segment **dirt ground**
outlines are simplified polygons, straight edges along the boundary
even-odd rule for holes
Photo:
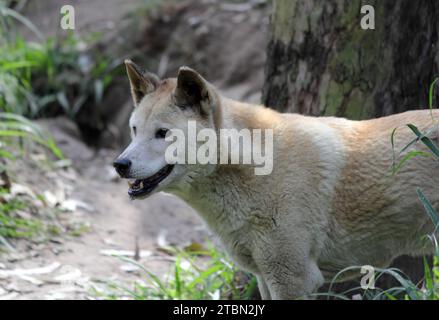
[[[45,174],[27,167],[18,171],[17,180],[36,193],[50,192],[58,206],[67,206],[66,212],[61,214],[68,222],[86,226],[86,230],[76,237],[61,235],[43,243],[15,242],[15,250],[0,256],[0,299],[96,299],[100,293],[107,294],[109,280],[127,287],[138,281],[145,282],[145,275],[133,265],[111,255],[115,253],[133,258],[135,251],[140,253],[140,263],[151,271],[163,276],[167,274],[174,259],[161,250],[162,246],[171,245],[182,247],[193,242],[203,242],[208,238],[215,241],[195,212],[179,199],[161,193],[142,201],[131,201],[127,195],[127,184],[117,178],[111,166],[112,161],[122,148],[119,144],[110,149],[93,149],[86,146],[82,141],[75,125],[63,117],[55,119],[40,121],[52,134],[67,158],[72,159],[72,167]],[[164,12],[152,12],[145,28],[142,23],[134,24],[143,31],[137,38],[137,45],[148,58],[147,64],[162,76],[173,76],[180,65],[189,65],[196,68],[230,97],[258,103],[263,82],[263,75],[268,17],[264,1],[250,1],[236,4],[217,1],[182,1],[176,6],[165,7]],[[77,13],[77,28],[82,29],[114,31],[122,19],[145,1],[98,0],[90,1],[76,0],[72,2]],[[57,0],[34,2],[30,13],[32,21],[47,35],[55,34],[58,22],[51,17],[56,16],[59,4]],[[107,106],[107,112],[114,115],[110,120],[119,132],[125,130],[128,111],[116,111],[123,106]]]
[[[58,186],[42,186],[42,190],[31,181],[45,179],[41,172],[28,170],[26,179],[20,181],[31,188],[35,193],[48,191],[57,196],[57,192],[62,191],[63,195],[58,206],[73,203],[75,208],[61,214],[67,221],[89,226],[79,237],[53,237],[44,244],[17,242],[16,251],[0,256],[0,299],[79,299],[96,298],[96,291],[108,293],[108,282],[114,282],[129,288],[136,281],[141,281],[146,275],[133,265],[109,254],[113,252],[133,259],[136,250],[140,253],[140,262],[151,271],[161,275],[167,274],[174,259],[159,249],[170,244],[181,248],[193,242],[203,242],[207,237],[207,231],[195,212],[180,200],[167,194],[158,194],[144,201],[131,201],[127,194],[127,183],[117,178],[111,166],[112,161],[116,155],[115,151],[108,150],[92,151],[79,140],[65,131],[66,126],[70,128],[74,125],[64,118],[59,119],[44,121],[43,125],[48,127],[67,157],[73,160],[73,166],[67,170],[60,170],[53,179]],[[18,270],[17,275],[10,274]],[[38,268],[49,268],[42,271]]]

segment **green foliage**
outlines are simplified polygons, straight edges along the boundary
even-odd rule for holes
[[[4,249],[11,248],[8,240],[15,239],[29,239],[41,242],[47,241],[53,237],[62,236],[78,237],[89,231],[89,225],[82,223],[67,222],[60,226],[57,215],[61,212],[52,208],[47,208],[42,209],[41,205],[44,206],[45,200],[43,196],[39,195],[35,197],[30,195],[12,195],[9,189],[4,188],[0,190],[0,252]]]
[[[92,34],[86,38],[80,38],[74,33],[69,33],[63,38],[52,38],[44,39],[32,23],[18,13],[0,5],[0,18],[4,29],[0,38],[0,111],[15,113],[34,118],[38,116],[64,113],[73,117],[88,103],[101,103],[104,92],[111,82],[115,68],[120,63],[116,60],[111,61],[97,50],[90,50],[89,47],[99,39],[99,34]],[[21,22],[37,34],[39,42],[26,41],[19,35],[12,32],[17,29],[12,27],[16,21]]]
[[[4,113],[0,112],[0,136],[1,140],[0,145],[0,157],[10,158],[14,158],[13,152],[8,149],[13,149],[15,150],[19,149],[23,150],[25,148],[17,148],[17,146],[23,145],[25,141],[30,141],[38,144],[44,147],[53,154],[56,158],[60,159],[64,158],[61,150],[57,147],[55,142],[48,132],[44,131],[37,125],[22,116],[11,113]],[[7,147],[13,144],[13,148],[9,148]]]
[[[380,288],[368,289],[362,289],[360,285],[340,293],[332,293],[331,288],[336,279],[346,273],[350,273],[361,270],[361,266],[354,266],[346,268],[339,272],[334,278],[328,293],[315,294],[314,296],[332,299],[348,300],[352,299],[353,292],[361,292],[360,299],[365,300],[397,300],[401,299],[408,300],[439,300],[439,256],[435,256],[434,259],[433,269],[429,265],[426,259],[424,257],[424,280],[422,286],[414,283],[404,274],[400,270],[393,268],[381,269],[383,268],[375,268],[375,279],[376,281],[383,276],[386,275],[390,276],[397,281],[399,285],[385,290]]]
[[[422,134],[416,126],[412,124],[408,124],[407,126],[414,132],[417,137],[417,141],[421,141],[438,159],[439,161],[439,150],[438,148],[432,140],[428,137],[428,133],[426,134]],[[434,130],[432,131],[436,131],[439,127],[435,127],[433,128]]]
[[[426,197],[421,190],[422,189],[417,188],[417,190],[418,196],[424,207],[427,213],[431,219],[436,229],[438,229],[439,227],[439,216],[438,212],[434,209],[432,205]]]
[[[407,124],[407,127],[417,136],[412,140],[399,152],[398,157],[395,152],[395,146],[394,139],[396,134],[397,128],[394,128],[391,134],[391,142],[393,154],[392,174],[397,174],[403,166],[409,160],[418,156],[427,157],[431,156],[431,154],[426,152],[420,151],[411,151],[404,155],[402,159],[397,163],[396,159],[400,156],[411,147],[415,145],[416,143],[421,142],[429,149],[429,151],[439,159],[439,148],[435,144],[429,137],[433,133],[439,131],[439,125],[435,125],[436,121],[431,113],[432,120],[433,126],[426,132],[422,134],[415,125],[411,124]],[[428,95],[429,97],[429,109],[432,110],[433,108],[433,99],[435,90],[435,86],[439,79],[439,77],[432,82],[430,86]]]
[[[237,268],[211,245],[207,251],[191,252],[190,253],[175,249],[176,258],[171,272],[164,280],[144,267],[144,266],[132,260],[123,259],[139,267],[146,275],[147,285],[135,284],[133,289],[128,289],[120,286],[114,283],[110,284],[111,288],[115,289],[120,292],[106,295],[106,298],[111,299],[118,298],[121,292],[127,294],[131,297],[138,300],[155,299],[183,299],[200,300],[223,299],[242,299],[246,300],[251,299],[257,285],[255,277],[239,272]]]
[[[53,156],[47,164],[64,165],[68,162],[50,134],[28,118],[57,115],[63,113],[73,117],[88,103],[100,103],[105,90],[111,82],[114,65],[99,52],[87,48],[99,39],[99,35],[93,34],[86,38],[70,33],[63,38],[45,38],[31,22],[17,11],[10,9],[10,2],[0,1],[0,173],[9,179],[9,174],[15,170],[12,164],[16,161],[25,164],[36,161],[26,155],[32,154],[41,155],[41,148]],[[56,209],[47,207],[42,196],[12,196],[10,180],[0,194],[0,245],[10,248],[7,239],[22,238],[32,238],[37,235],[41,239],[63,233],[72,236],[79,236],[88,230],[87,225],[68,225],[66,230],[61,230],[54,218],[57,214]],[[23,24],[36,35],[37,41],[27,41],[18,33],[17,23]],[[62,160],[52,164],[52,159]],[[53,223],[48,219],[54,219]]]
[[[27,208],[28,204],[20,200],[14,198],[8,201],[4,200],[0,201],[0,237],[11,238],[26,238],[30,237],[34,235],[41,230],[42,225],[40,221],[36,219],[23,218],[13,215],[18,211]],[[7,194],[7,190],[0,189],[0,199]]]

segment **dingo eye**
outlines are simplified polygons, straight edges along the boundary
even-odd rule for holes
[[[164,128],[161,128],[157,130],[155,134],[155,138],[160,139],[164,139],[166,135],[169,130]]]
[[[134,136],[137,134],[137,130],[136,126],[133,126],[132,128]]]

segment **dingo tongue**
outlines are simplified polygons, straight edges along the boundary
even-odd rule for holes
[[[130,188],[134,189],[138,189],[143,187],[143,181],[141,180],[128,180],[128,184]]]
[[[173,168],[173,165],[167,165],[161,169],[153,175],[147,178],[142,179],[128,180],[129,189],[128,192],[131,198],[135,198],[145,196],[153,191],[159,184],[163,180],[170,174]]]

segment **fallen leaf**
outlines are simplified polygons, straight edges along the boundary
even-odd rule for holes
[[[54,193],[53,193],[50,191],[47,190],[43,192],[44,199],[46,203],[49,207],[54,207],[58,204],[58,200]]]
[[[27,186],[15,183],[13,183],[10,189],[10,196],[13,197],[17,196],[18,195],[27,195],[33,198],[36,198],[36,196],[34,192]]]
[[[77,210],[79,208],[83,209],[87,211],[92,212],[94,211],[94,208],[82,201],[73,199],[70,199],[63,201],[59,204],[59,208],[64,211],[68,211],[73,212]]]
[[[194,253],[194,252],[199,253],[203,253],[208,251],[203,245],[197,242],[193,242],[191,243],[185,247],[184,246],[184,251]]]
[[[37,286],[40,286],[44,284],[44,282],[34,277],[33,277],[26,275],[18,275],[19,278],[23,280],[28,282]]]
[[[127,250],[106,249],[105,249],[103,250],[101,250],[100,253],[105,256],[114,256],[133,257],[133,259],[135,255],[135,251]],[[139,256],[140,258],[144,258],[148,257],[152,255],[152,252],[147,250],[140,250],[139,252]]]
[[[67,282],[73,282],[81,278],[82,274],[81,270],[77,268],[74,268],[70,267],[68,271],[64,273],[53,278],[56,282],[64,283]]]
[[[19,268],[10,270],[0,270],[0,277],[20,276],[37,275],[52,273],[62,265],[58,262],[53,262],[53,263],[47,266],[43,267],[28,269],[23,269]]]
[[[137,266],[132,264],[124,264],[126,265],[122,265],[121,264],[120,269],[125,272],[130,273],[136,272],[140,270],[140,267]]]

